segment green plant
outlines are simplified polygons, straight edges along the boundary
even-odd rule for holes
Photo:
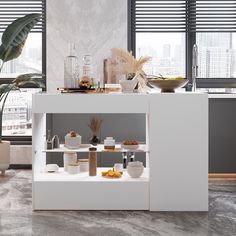
[[[0,58],[1,62],[0,67],[0,74],[4,64],[5,63],[12,60],[18,58],[21,54],[22,50],[24,46],[29,33],[34,26],[39,22],[41,18],[41,14],[30,14],[19,18],[14,21],[7,27],[2,36],[0,48]],[[2,140],[2,119],[5,103],[9,94],[13,90],[19,90],[20,87],[29,84],[33,84],[37,86],[42,88],[45,86],[43,81],[42,74],[31,73],[33,74],[24,74],[19,76],[14,80],[10,83],[6,84],[1,84],[0,87],[0,143]]]

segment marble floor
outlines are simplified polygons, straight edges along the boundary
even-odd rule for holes
[[[162,213],[143,211],[47,211],[31,212],[31,171],[27,170],[10,170],[4,178],[0,176],[0,235],[15,235],[13,236],[21,235],[25,236],[29,235],[50,236],[68,236],[124,236],[128,235],[141,236],[152,236],[167,235],[176,236],[215,235],[224,236],[236,235],[236,182],[211,182],[209,186],[210,208],[209,213],[171,213],[173,212]]]

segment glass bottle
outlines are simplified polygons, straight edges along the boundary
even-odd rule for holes
[[[122,152],[123,164],[123,169],[126,169],[127,167],[127,152]]]
[[[83,76],[87,76],[92,79],[92,56],[90,55],[84,55],[83,60],[84,64],[83,65]]]
[[[69,43],[69,55],[65,58],[64,65],[64,88],[74,88],[78,87],[79,73],[79,62],[78,57],[75,56],[75,44],[73,43]]]
[[[129,155],[129,160],[130,162],[134,162],[135,160],[135,153],[134,152],[130,152]]]
[[[46,142],[46,149],[51,150],[49,149],[53,149],[53,144],[51,136],[51,130],[48,130],[48,134]]]

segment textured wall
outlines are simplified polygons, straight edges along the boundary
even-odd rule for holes
[[[103,59],[110,55],[110,49],[113,47],[127,48],[127,0],[47,0],[47,85],[48,91],[55,91],[56,87],[63,87],[63,82],[64,66],[63,68],[64,59],[68,51],[68,42],[71,41],[78,44],[77,55],[81,60],[84,54],[90,54],[93,56],[95,77],[100,80],[103,76]]]

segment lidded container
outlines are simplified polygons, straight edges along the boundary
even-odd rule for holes
[[[67,172],[70,174],[78,174],[79,172],[80,167],[78,163],[74,163],[76,164],[69,164],[67,168]]]
[[[64,161],[64,171],[68,171],[68,165],[73,165],[77,163],[77,153],[75,152],[65,152],[63,157]]]
[[[82,137],[77,133],[73,131],[69,132],[71,133],[66,134],[65,139],[65,145],[63,145],[69,149],[79,149],[82,141]]]
[[[107,149],[114,150],[115,148],[115,139],[112,137],[107,137],[104,141],[104,148]]]
[[[89,160],[87,159],[80,159],[79,158],[78,163],[80,166],[80,172],[88,172],[89,170]]]
[[[79,75],[79,62],[78,58],[75,54],[75,50],[76,48],[75,43],[69,43],[68,47],[69,49],[69,53],[64,62],[64,88],[74,88],[78,87]]]

